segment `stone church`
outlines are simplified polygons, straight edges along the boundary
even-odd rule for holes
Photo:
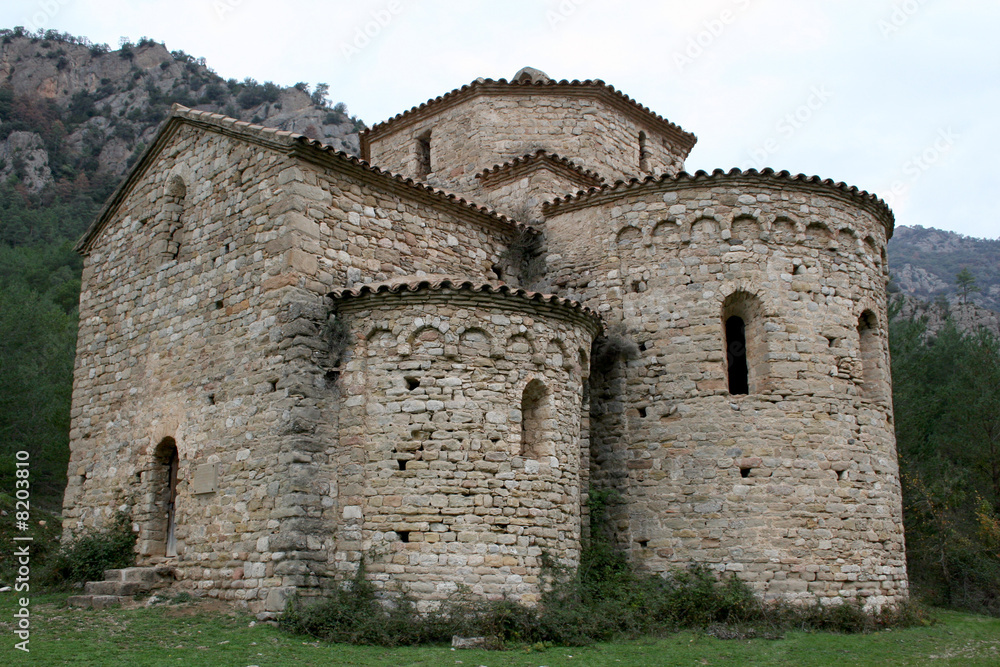
[[[64,523],[66,536],[107,525],[117,511],[127,513],[138,536],[137,562],[170,570],[179,590],[243,603],[257,614],[279,612],[291,591],[317,595],[365,564],[367,576],[388,594],[407,593],[427,608],[457,593],[537,602],[543,556],[572,569],[591,528],[588,499],[599,491],[607,506],[599,524],[638,566],[655,573],[693,562],[740,577],[766,598],[831,602],[858,597],[875,606],[906,598],[907,586],[887,347],[886,243],[893,230],[893,215],[882,199],[839,182],[775,171],[684,172],[696,137],[601,80],[557,81],[529,67],[510,80],[479,79],[365,130],[359,159],[302,136],[178,106],[77,247],[85,257]]]

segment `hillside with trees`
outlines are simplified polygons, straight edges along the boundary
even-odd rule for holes
[[[926,302],[961,304],[966,302],[993,311],[1000,311],[1000,239],[979,239],[933,228],[898,226],[888,246],[888,253],[893,289]],[[959,276],[965,276],[965,281],[959,280]]]

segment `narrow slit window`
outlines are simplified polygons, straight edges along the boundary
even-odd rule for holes
[[[431,173],[431,133],[428,131],[417,138],[416,149],[416,163],[417,161],[416,176],[422,179]]]
[[[649,172],[649,153],[647,143],[647,136],[644,131],[640,131],[638,137],[639,161],[639,168],[641,172]]]
[[[746,344],[745,325],[743,319],[737,316],[731,316],[726,321],[726,345],[728,372],[729,393],[735,395],[744,395],[749,393],[749,378],[746,351]]]
[[[722,304],[720,327],[722,331],[723,375],[730,395],[741,395],[765,393],[776,386],[769,372],[766,316],[763,304],[755,294],[739,290],[729,295]]]
[[[881,381],[881,370],[880,363],[882,355],[881,347],[877,329],[877,321],[872,311],[865,311],[858,320],[858,329],[861,367],[862,395],[871,398],[876,398],[880,397]]]

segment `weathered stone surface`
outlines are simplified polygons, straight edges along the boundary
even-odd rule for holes
[[[490,83],[379,125],[361,143],[379,166],[413,176],[430,150],[428,181],[536,225],[528,229],[468,201],[380,171],[294,135],[178,108],[149,152],[80,245],[85,255],[64,529],[68,534],[109,523],[117,510],[128,513],[137,530],[140,565],[169,564],[179,590],[241,602],[260,615],[279,613],[292,590],[312,596],[354,574],[363,559],[370,580],[386,594],[409,593],[425,609],[456,593],[537,601],[543,554],[573,568],[589,528],[588,495],[592,489],[618,491],[608,513],[614,536],[636,562],[656,572],[694,561],[737,575],[768,597],[831,601],[860,596],[875,605],[902,599],[907,592],[886,341],[885,243],[892,230],[892,215],[879,200],[831,183],[754,172],[677,177],[693,137],[599,84],[542,83]],[[735,316],[745,325],[746,389],[733,385],[726,320]],[[650,174],[664,177],[622,183],[543,203],[594,184]],[[214,485],[193,486],[194,472],[214,469]]]

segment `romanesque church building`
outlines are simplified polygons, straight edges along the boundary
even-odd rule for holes
[[[873,606],[902,600],[907,586],[887,347],[886,249],[894,218],[882,199],[842,183],[774,171],[684,172],[696,137],[601,81],[556,81],[529,67],[510,80],[478,79],[364,131],[359,159],[302,136],[178,106],[77,247],[85,257],[64,524],[67,536],[106,526],[124,512],[137,532],[137,563],[170,571],[176,589],[243,603],[261,616],[281,611],[292,591],[314,596],[359,568],[386,594],[409,594],[425,609],[458,594],[536,602],[541,594],[543,560],[575,567],[592,528],[605,532],[640,567],[659,574],[693,562],[740,578],[766,598],[829,602],[860,597]],[[600,496],[604,512],[591,517],[589,499]]]

